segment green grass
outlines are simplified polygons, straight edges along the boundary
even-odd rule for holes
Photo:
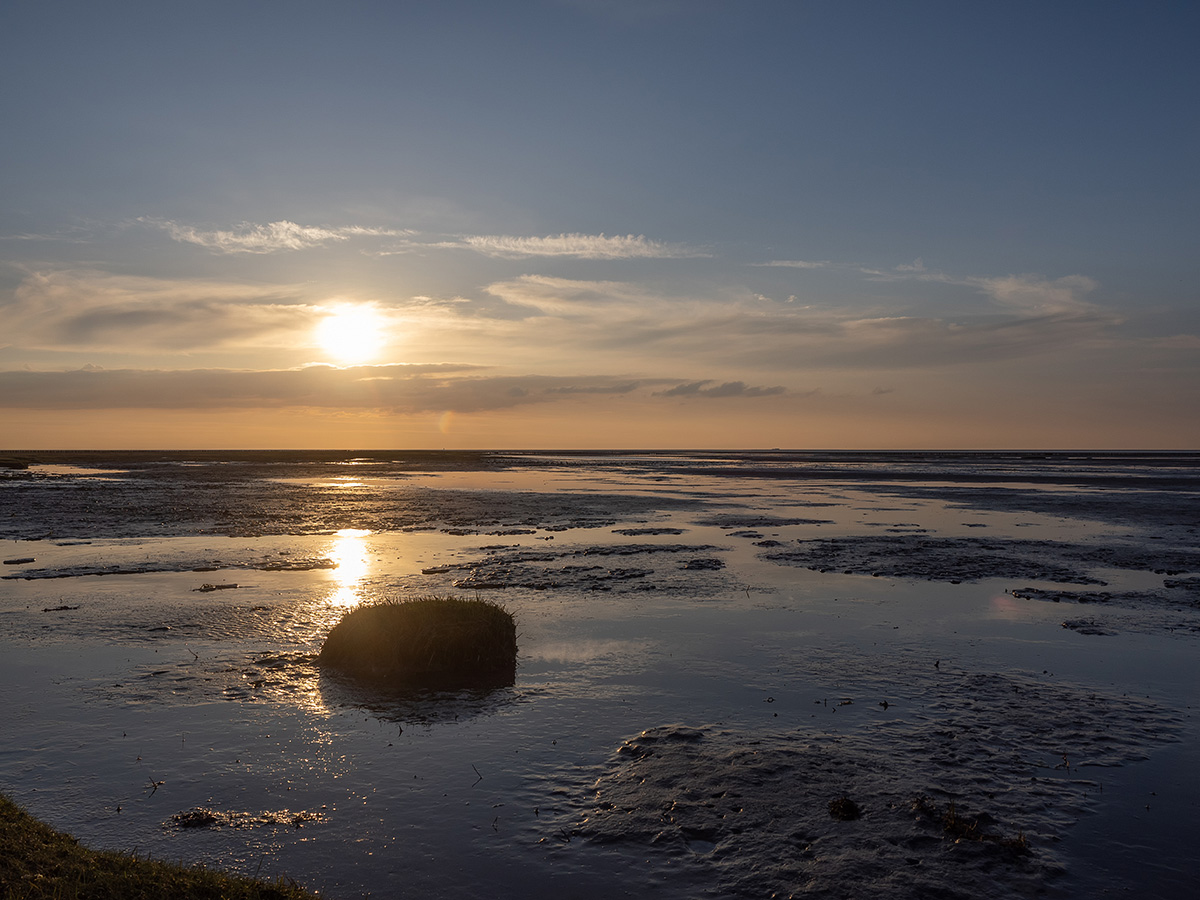
[[[377,684],[401,688],[427,688],[496,687],[510,685],[515,681],[516,631],[512,615],[501,606],[488,601],[436,596],[369,604],[350,611],[331,629],[318,658],[319,665]]]
[[[113,852],[92,851],[80,845],[72,836],[56,831],[28,814],[5,796],[0,794],[0,898],[7,900],[312,900],[317,896],[290,882],[268,882],[197,867],[186,867]]]

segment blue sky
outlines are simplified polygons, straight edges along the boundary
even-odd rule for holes
[[[135,441],[144,446],[1191,446],[1200,442],[1200,253],[1196,37],[1200,8],[1183,2],[916,3],[566,0],[447,3],[9,3],[0,16],[0,398],[8,447]],[[330,321],[361,337],[330,341]]]

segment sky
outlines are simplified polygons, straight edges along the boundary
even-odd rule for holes
[[[13,0],[0,6],[0,446],[10,449],[377,448],[1163,448],[1200,448],[1200,4],[1149,0],[974,3],[831,0],[414,0],[410,2],[70,2]]]

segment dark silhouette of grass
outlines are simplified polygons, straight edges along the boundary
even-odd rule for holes
[[[289,881],[268,882],[197,867],[185,867],[119,853],[94,851],[83,847],[72,836],[56,831],[28,814],[5,796],[0,795],[0,896],[8,900],[314,900],[315,896]]]
[[[385,687],[445,689],[502,687],[515,681],[516,643],[515,623],[509,611],[490,601],[435,596],[370,604],[351,610],[331,629],[318,658],[318,665]]]

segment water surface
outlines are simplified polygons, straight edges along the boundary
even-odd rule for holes
[[[0,472],[0,636],[5,734],[0,740],[0,790],[90,844],[292,879],[335,898],[410,892],[415,896],[888,896],[1171,895],[1200,876],[1200,851],[1181,839],[1180,816],[1195,817],[1200,581],[1198,457],[1189,454],[605,453],[600,454],[222,453],[38,453],[29,469]],[[380,598],[450,592],[502,601],[518,619],[520,658],[515,685],[489,694],[385,697],[323,675],[312,662],[324,636],[344,609]],[[941,816],[950,806],[978,827],[968,838],[946,832]],[[862,817],[835,819],[830,802],[854,799]]]

